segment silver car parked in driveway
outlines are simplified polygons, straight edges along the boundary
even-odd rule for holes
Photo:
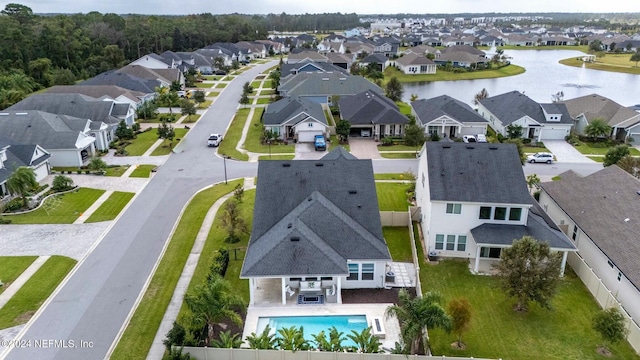
[[[554,157],[553,154],[545,152],[538,152],[527,157],[527,161],[530,163],[545,163],[550,164],[554,161]]]

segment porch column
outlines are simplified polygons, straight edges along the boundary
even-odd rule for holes
[[[476,273],[477,274],[479,270],[479,265],[481,250],[482,247],[481,246],[477,246],[476,253],[474,268],[474,273]]]
[[[561,264],[560,277],[563,277],[564,275],[566,264],[567,259],[568,255],[568,251],[565,251],[563,254],[562,260]]]
[[[336,289],[337,303],[340,304],[342,303],[341,292],[341,277],[337,277],[337,281],[336,282],[337,284]]]
[[[255,304],[255,296],[254,292],[255,288],[255,278],[250,278],[249,285],[250,295],[250,299],[249,304],[251,305]]]
[[[281,278],[281,294],[282,304],[285,305],[286,305],[286,278],[282,277],[284,278]]]

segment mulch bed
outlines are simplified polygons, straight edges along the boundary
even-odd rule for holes
[[[401,288],[392,288],[390,289],[342,289],[342,302],[347,304],[368,303],[398,303],[398,294]],[[415,288],[406,288],[410,295],[415,296]]]

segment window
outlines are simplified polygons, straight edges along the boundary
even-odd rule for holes
[[[446,208],[446,213],[449,214],[461,214],[461,204],[459,204],[447,203]]]
[[[617,280],[620,281],[622,276],[621,272],[618,272]]]
[[[313,123],[309,122],[307,126],[311,128],[312,126],[313,128]]]
[[[362,264],[362,276],[361,280],[373,280],[374,278],[374,264],[372,263],[366,263]]]
[[[459,237],[458,235],[457,251],[466,251],[466,236],[464,235],[460,235]]]
[[[494,220],[504,220],[506,219],[506,215],[507,209],[506,207],[496,207],[495,210],[494,216]]]
[[[436,239],[435,246],[436,250],[443,250],[444,248],[444,235],[442,234],[438,234],[436,235]]]
[[[607,262],[610,267],[613,268],[614,268],[614,265],[612,261],[610,260],[607,261]]]
[[[522,209],[520,208],[510,208],[509,215],[509,220],[512,221],[520,221],[522,212]]]
[[[480,207],[480,210],[479,219],[483,219],[487,220],[491,218],[491,212],[492,208],[490,207]]]
[[[455,244],[456,236],[454,235],[447,235],[446,250],[455,250]]]
[[[434,134],[438,134],[439,132],[440,127],[436,126],[428,126],[428,134],[432,135]]]
[[[572,240],[574,240],[575,241],[577,237],[578,230],[577,225],[574,225],[572,236]]]
[[[353,280],[359,280],[358,274],[359,276],[358,269],[359,268],[358,264],[348,264],[349,275],[346,280],[350,281]]]

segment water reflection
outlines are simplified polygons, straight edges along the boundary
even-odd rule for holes
[[[566,100],[595,93],[609,98],[625,106],[640,104],[640,75],[607,72],[567,66],[557,63],[561,59],[581,56],[583,52],[567,50],[506,50],[505,54],[512,57],[512,63],[522,66],[526,69],[525,73],[510,77],[491,79],[429,82],[404,84],[404,100],[409,101],[411,94],[417,94],[419,98],[430,98],[442,95],[448,95],[471,104],[475,95],[483,88],[492,96],[515,90],[523,92],[537,102],[547,103],[552,101],[552,95],[562,91]]]

